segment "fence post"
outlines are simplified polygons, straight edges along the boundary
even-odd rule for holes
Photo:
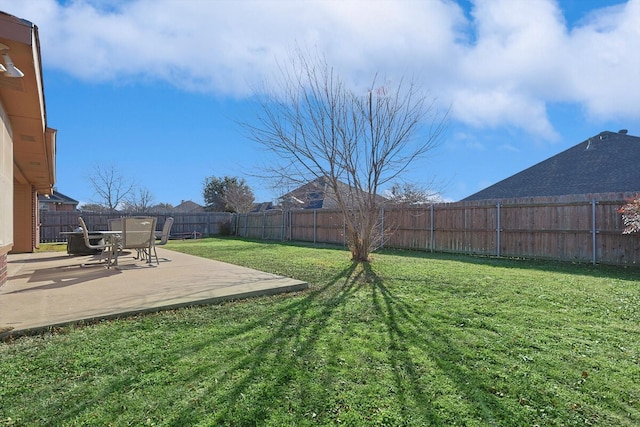
[[[501,204],[499,201],[497,204],[497,226],[496,230],[497,234],[497,239],[496,256],[499,257],[501,256]]]
[[[592,211],[592,265],[596,265],[597,258],[596,251],[596,237],[597,233],[596,226],[596,201],[594,197],[591,201]]]
[[[343,245],[346,246],[347,246],[347,238],[346,233],[347,235],[346,224],[346,218],[343,217]]]
[[[281,224],[281,241],[285,241],[285,219],[286,211],[284,210],[282,210],[282,216],[281,214],[282,219]]]
[[[434,252],[434,215],[435,211],[434,208],[434,204],[432,203],[430,207],[430,214],[431,212],[430,221],[430,252]]]
[[[380,212],[381,218],[381,234],[382,236],[380,248],[384,248],[385,238],[384,217],[385,213],[384,204],[381,208],[381,214]]]
[[[313,226],[313,239],[315,245],[317,242],[317,209],[314,209],[313,216],[314,225]]]
[[[239,220],[239,213],[237,213],[233,215],[231,224],[233,228],[232,229],[233,232],[232,235],[239,236],[238,232]]]

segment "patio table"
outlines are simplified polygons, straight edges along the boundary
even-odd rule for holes
[[[121,230],[100,230],[96,231],[92,231],[88,232],[90,240],[99,240],[103,239],[109,248],[109,255],[108,260],[113,259],[114,260],[113,265],[117,265],[118,252],[118,245],[121,240],[122,232]],[[79,236],[82,238],[82,242],[86,250],[91,250],[85,245],[83,231],[75,232],[61,232],[60,235],[66,235],[73,239],[75,238],[71,236]],[[79,250],[75,252],[75,248],[71,248],[74,254],[86,254]],[[68,239],[67,246],[67,252],[71,254],[70,250],[69,241]]]

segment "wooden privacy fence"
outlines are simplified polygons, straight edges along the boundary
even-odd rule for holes
[[[640,265],[640,235],[622,235],[623,224],[618,210],[632,194],[615,193],[567,197],[517,199],[496,201],[445,203],[421,207],[381,208],[379,222],[386,235],[385,247],[445,252],[531,258],[622,265]],[[345,225],[341,212],[336,210],[319,209],[285,211],[273,210],[258,213],[236,214],[213,212],[151,214],[158,218],[158,231],[168,216],[174,217],[172,237],[186,238],[224,234],[229,231],[238,236],[266,240],[286,240],[336,244],[345,244]],[[77,227],[79,215],[84,218],[89,229],[106,230],[108,218],[127,215],[85,212],[62,212],[40,211],[40,242],[65,241],[59,232],[72,230]]]
[[[582,196],[518,199],[497,201],[465,202],[436,204],[424,207],[381,208],[379,222],[387,235],[385,247],[445,252],[531,258],[622,265],[640,264],[640,235],[622,235],[623,224],[618,210],[631,195],[627,194],[602,194]],[[269,240],[287,240],[345,244],[345,227],[342,215],[338,210],[313,210],[269,211],[260,213],[236,214],[232,221],[237,236]]]
[[[167,217],[173,217],[174,221],[171,231],[172,238],[193,238],[221,234],[230,230],[229,225],[233,214],[217,212],[207,212],[205,213],[173,213],[147,214],[158,218],[157,231],[161,231]],[[108,219],[124,216],[142,215],[138,214],[117,213],[116,214],[74,211],[66,212],[40,211],[40,243],[66,241],[66,237],[61,235],[60,232],[73,230],[78,227],[78,217],[82,216],[89,230],[108,230]]]

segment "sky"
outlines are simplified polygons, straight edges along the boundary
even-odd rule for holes
[[[256,118],[255,89],[278,78],[279,64],[285,64],[295,46],[312,46],[355,88],[369,83],[377,73],[392,83],[408,77],[418,82],[440,111],[449,111],[447,128],[438,145],[409,169],[403,180],[439,191],[445,200],[457,201],[602,132],[628,129],[630,135],[640,136],[640,0],[228,0],[0,0],[0,10],[27,20],[39,27],[48,126],[57,130],[57,190],[83,203],[99,202],[89,178],[97,165],[112,168],[153,196],[154,202],[176,205],[187,199],[203,204],[203,188],[206,177],[236,176],[245,179],[259,201],[273,201],[285,191],[258,177],[265,154],[238,124]]]

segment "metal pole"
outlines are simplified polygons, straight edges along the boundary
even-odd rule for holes
[[[496,253],[497,257],[501,257],[501,203],[497,203],[497,230],[496,228],[497,236],[497,242]]]
[[[595,265],[597,260],[596,247],[596,237],[597,233],[596,226],[596,202],[595,198],[591,200],[592,210],[592,264]]]

